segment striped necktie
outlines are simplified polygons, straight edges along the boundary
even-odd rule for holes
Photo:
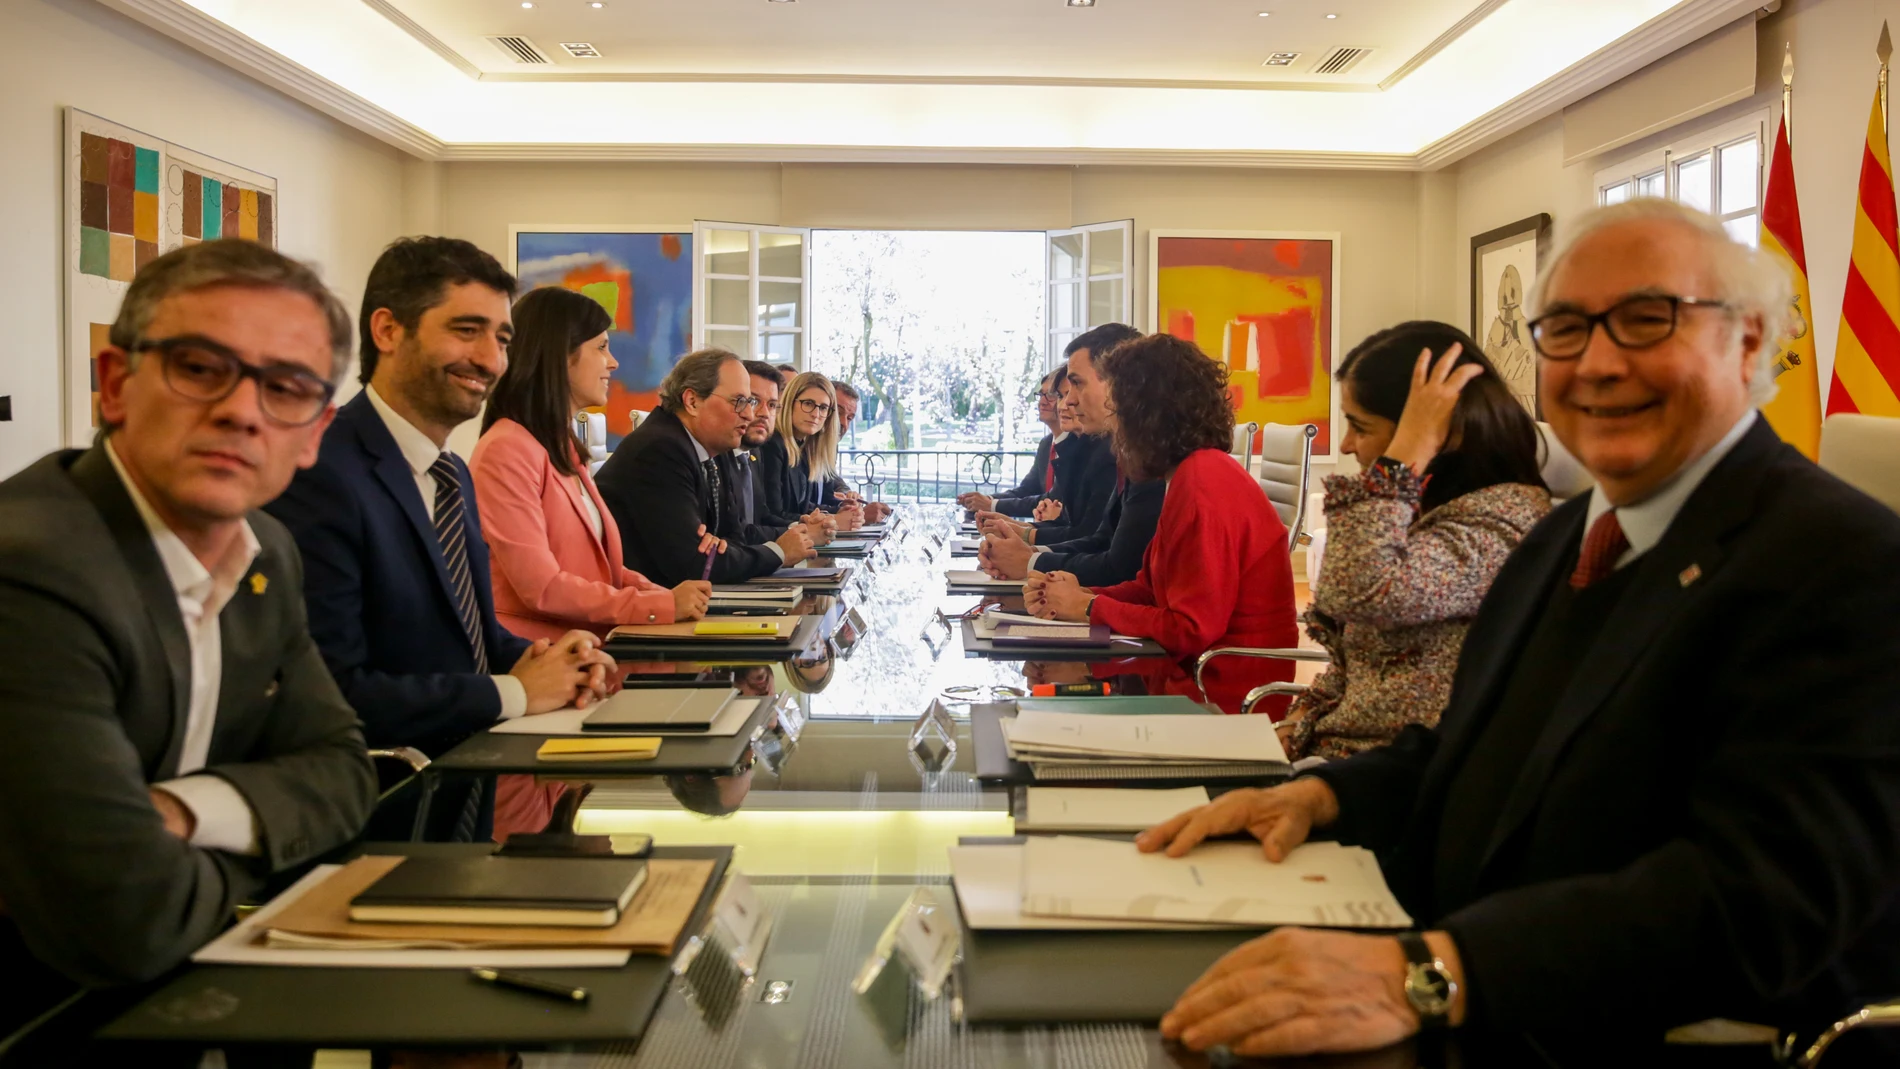
[[[440,454],[429,470],[437,485],[434,512],[434,527],[451,583],[456,609],[473,654],[475,673],[485,674],[489,671],[481,615],[468,560],[465,507],[458,470],[449,453]]]

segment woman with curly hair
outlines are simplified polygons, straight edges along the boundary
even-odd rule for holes
[[[1325,479],[1328,548],[1304,620],[1309,634],[1329,651],[1332,663],[1294,703],[1279,730],[1291,757],[1341,757],[1385,745],[1407,724],[1435,725],[1446,704],[1465,633],[1503,562],[1550,509],[1550,496],[1539,471],[1535,424],[1471,336],[1448,324],[1415,320],[1375,333],[1349,352],[1337,373],[1348,427],[1341,448],[1356,455],[1363,472]]]
[[[1118,633],[1155,639],[1183,666],[1215,646],[1287,647],[1297,643],[1294,595],[1286,529],[1254,478],[1229,454],[1234,420],[1228,396],[1228,370],[1187,341],[1158,333],[1116,347],[1100,362],[1113,410],[1113,449],[1130,480],[1166,479],[1167,488],[1158,526],[1135,579],[1108,587],[1084,588],[1071,572],[1030,573],[1024,589],[1027,609],[1041,617],[1104,624]],[[1232,713],[1249,690],[1264,682],[1292,679],[1293,666],[1287,662],[1231,658],[1214,661],[1206,673],[1206,698]]]

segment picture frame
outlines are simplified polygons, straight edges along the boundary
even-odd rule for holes
[[[1550,241],[1552,218],[1548,213],[1540,213],[1474,236],[1471,240],[1471,308],[1470,333],[1505,380],[1512,393],[1534,418],[1542,419],[1538,388],[1540,369],[1524,310],[1526,297],[1535,285]]]
[[[1195,341],[1209,357],[1228,363],[1237,423],[1315,424],[1319,429],[1310,454],[1318,462],[1337,462],[1342,417],[1339,392],[1331,377],[1344,353],[1341,344],[1342,239],[1339,232],[1150,229],[1147,319],[1151,329]]]

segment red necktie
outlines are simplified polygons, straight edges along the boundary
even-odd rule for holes
[[[1615,509],[1603,514],[1592,524],[1583,542],[1577,566],[1569,581],[1573,589],[1582,590],[1611,575],[1615,569],[1616,561],[1631,547],[1617,519]]]

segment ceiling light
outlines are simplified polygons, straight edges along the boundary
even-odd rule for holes
[[[592,9],[603,9],[606,5],[600,0],[592,0],[589,5]]]
[[[1095,0],[1067,0],[1067,6],[1074,8],[1092,8],[1095,4]]]
[[[524,9],[532,9],[536,5],[530,0],[523,0],[520,6]]]
[[[1269,16],[1270,18],[1271,12],[1263,11],[1258,13],[1258,17],[1264,18]]]
[[[1339,18],[1338,14],[1330,13],[1324,17],[1330,20]]]

